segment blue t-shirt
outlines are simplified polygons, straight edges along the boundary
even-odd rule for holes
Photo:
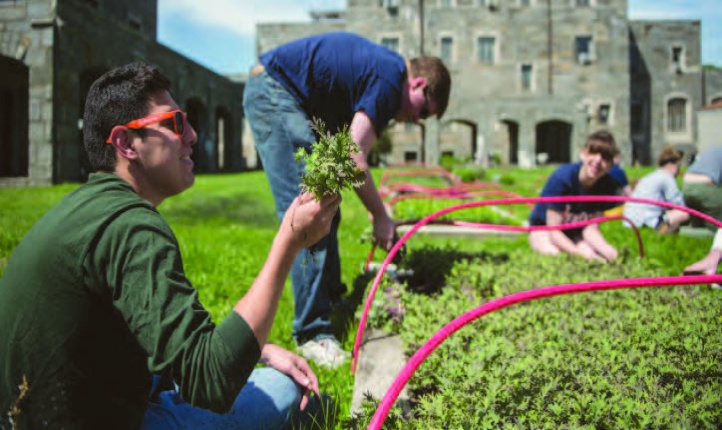
[[[608,175],[612,177],[617,183],[618,181],[619,186],[623,188],[629,185],[629,181],[625,172],[619,165],[615,163],[608,173]]]
[[[318,118],[323,120],[329,132],[336,132],[345,125],[350,125],[356,111],[363,111],[370,117],[378,136],[400,108],[402,85],[406,80],[406,62],[398,53],[352,33],[324,33],[293,41],[280,46],[262,55],[259,61],[265,66],[267,73],[281,84],[294,96],[311,119]]]
[[[579,180],[579,173],[581,169],[582,162],[563,165],[553,172],[547,181],[541,193],[541,197],[567,196],[616,196],[617,182],[607,174],[598,179],[588,191],[583,190]],[[617,203],[595,203],[586,202],[582,203],[537,203],[532,212],[529,219],[530,225],[546,225],[546,215],[547,209],[563,212],[568,209],[572,213],[594,212],[603,211],[615,206]]]

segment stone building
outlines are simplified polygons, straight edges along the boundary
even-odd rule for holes
[[[700,152],[720,145],[720,136],[722,136],[722,97],[711,104],[703,107],[698,110],[697,114],[699,131],[698,148]]]
[[[713,100],[722,90],[720,70],[703,72],[700,62],[700,21],[628,21],[626,0],[347,0],[343,11],[312,14],[313,23],[274,23],[257,25],[257,50],[259,54],[287,41],[319,32],[352,31],[410,57],[423,54],[440,56],[453,74],[450,105],[442,121],[430,119],[419,125],[397,124],[391,128],[394,149],[389,162],[416,161],[437,162],[443,154],[472,159],[483,164],[493,158],[505,164],[534,165],[540,160],[553,163],[575,161],[588,133],[604,128],[614,132],[626,163],[637,162],[648,164],[668,142],[688,150],[695,147],[697,135],[695,110]]]
[[[109,69],[133,61],[142,60],[158,65],[172,81],[171,91],[178,104],[187,112],[189,121],[198,132],[200,142],[193,149],[197,172],[236,171],[246,169],[242,141],[242,84],[219,75],[166,47],[156,41],[157,0],[0,0],[0,185],[23,184],[42,184],[84,180],[89,172],[82,142],[82,117],[85,97],[92,82]]]

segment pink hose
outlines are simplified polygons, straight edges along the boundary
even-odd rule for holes
[[[625,279],[589,282],[539,288],[515,293],[488,302],[454,319],[435,334],[423,345],[416,352],[406,364],[385,394],[370,423],[368,429],[373,430],[380,429],[389,412],[400,392],[413,374],[427,357],[445,340],[462,327],[480,317],[495,311],[521,302],[534,300],[546,297],[584,292],[630,288],[713,283],[722,282],[722,275],[701,275],[699,276],[680,276]]]
[[[434,187],[402,182],[395,182],[386,185],[386,190],[398,193],[412,193],[410,192],[426,193],[436,195],[440,194],[445,195],[450,195],[465,194],[476,190],[487,189],[500,189],[496,184],[482,183],[463,183],[446,187]]]
[[[644,259],[644,249],[639,229],[627,218],[621,215],[615,216],[600,217],[588,220],[554,226],[515,226],[478,223],[462,221],[456,221],[436,220],[429,223],[435,225],[449,225],[463,227],[504,231],[513,231],[522,232],[539,231],[562,230],[580,228],[593,224],[602,224],[600,223],[616,220],[623,220],[628,222],[636,235],[640,257]],[[368,271],[374,254],[376,246],[373,244],[363,270]],[[398,223],[397,228],[399,225],[416,224],[418,220],[406,221]]]
[[[360,320],[354,346],[351,367],[351,372],[355,373],[356,364],[358,359],[358,354],[367,318],[375,293],[388,266],[393,259],[409,238],[415,234],[420,228],[437,218],[446,214],[467,208],[480,206],[528,203],[562,203],[585,202],[614,202],[618,203],[631,202],[650,204],[684,211],[722,228],[721,222],[701,212],[679,205],[655,200],[621,196],[564,196],[562,197],[538,197],[503,199],[496,199],[464,203],[445,208],[427,216],[419,221],[400,238],[392,248],[383,262],[369,291]]]
[[[401,201],[412,199],[426,199],[433,200],[456,199],[469,199],[477,197],[483,197],[493,195],[515,198],[523,198],[518,194],[510,191],[498,189],[479,191],[454,191],[453,189],[446,192],[422,193],[409,193],[396,196],[391,199],[386,203],[389,207]],[[531,209],[533,206],[530,202],[528,205]]]

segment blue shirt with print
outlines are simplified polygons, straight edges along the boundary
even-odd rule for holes
[[[553,172],[547,181],[541,193],[541,197],[570,196],[614,196],[618,185],[614,179],[607,174],[598,179],[589,190],[584,191],[579,180],[579,174],[582,166],[581,162],[562,165]],[[547,209],[552,209],[561,212],[568,210],[572,213],[592,212],[603,211],[615,206],[617,203],[595,203],[586,202],[582,203],[536,203],[529,220],[530,225],[546,225],[546,217]]]

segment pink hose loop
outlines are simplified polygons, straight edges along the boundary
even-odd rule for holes
[[[597,281],[546,287],[523,291],[492,300],[457,317],[432,336],[425,344],[421,346],[406,364],[385,394],[370,423],[368,430],[380,429],[389,412],[400,392],[413,374],[428,356],[445,340],[465,325],[487,314],[521,302],[560,295],[597,291],[632,288],[717,283],[722,282],[722,275],[701,275],[699,276],[681,276],[640,278]]]
[[[492,224],[479,223],[463,221],[457,221],[435,220],[428,223],[435,225],[448,225],[481,229],[505,231],[525,232],[536,231],[541,231],[562,230],[580,228],[593,224],[602,224],[600,223],[616,220],[623,220],[628,222],[633,230],[637,240],[640,258],[644,258],[644,249],[639,229],[626,217],[622,215],[599,217],[588,220],[554,226],[516,226]],[[375,252],[376,245],[373,245],[365,264],[364,271],[368,271]],[[396,226],[414,224],[419,220],[407,221],[398,223]]]
[[[389,252],[382,264],[368,293],[363,312],[360,318],[352,356],[351,372],[355,373],[359,350],[369,310],[377,289],[388,266],[395,256],[404,245],[408,239],[416,233],[423,226],[430,223],[437,218],[446,214],[467,208],[480,206],[530,203],[562,203],[585,202],[614,202],[618,203],[633,202],[650,204],[684,211],[722,228],[722,222],[698,211],[676,204],[648,199],[620,196],[563,196],[561,197],[538,197],[495,199],[463,203],[445,208],[429,215],[419,221],[401,237]],[[554,229],[560,229],[556,225]]]
[[[386,203],[388,206],[392,206],[400,201],[412,199],[429,199],[433,200],[456,199],[469,199],[477,197],[483,197],[493,195],[516,198],[521,198],[523,197],[511,191],[496,189],[481,191],[456,191],[452,189],[445,192],[435,192],[429,193],[419,192],[415,192],[398,195],[392,198]],[[527,205],[531,208],[534,206],[530,203]]]

